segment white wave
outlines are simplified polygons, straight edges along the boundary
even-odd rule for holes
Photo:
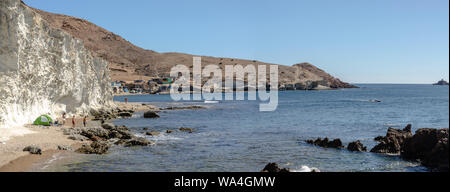
[[[154,136],[150,136],[150,139],[156,142],[161,141],[166,141],[177,140],[181,140],[184,138],[174,136],[173,134],[161,133],[160,135]]]
[[[311,167],[311,168],[307,166],[301,166],[301,168],[299,169],[294,169],[290,171],[295,172],[319,172],[321,171],[317,168]]]

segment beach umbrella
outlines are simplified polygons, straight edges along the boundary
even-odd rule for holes
[[[39,125],[50,126],[53,121],[51,117],[48,115],[42,115],[40,116],[35,120],[33,124],[35,125]]]

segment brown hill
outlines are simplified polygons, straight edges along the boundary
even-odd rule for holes
[[[52,27],[64,30],[77,38],[84,41],[86,48],[92,51],[95,55],[104,59],[110,63],[111,77],[114,80],[120,80],[129,81],[138,79],[145,80],[168,74],[173,66],[180,64],[188,66],[192,66],[192,59],[193,55],[178,53],[160,53],[150,50],[146,50],[136,46],[119,36],[83,19],[73,17],[59,14],[55,14],[36,9],[33,9],[41,15]],[[303,63],[292,66],[279,65],[279,81],[281,85],[299,83],[308,84],[311,82],[316,82],[327,87],[336,88],[354,88],[351,84],[345,83],[312,65],[307,63]],[[220,66],[240,64],[244,66],[251,64],[255,65],[273,65],[273,64],[250,60],[202,56],[202,65],[205,66],[211,64],[215,64]]]

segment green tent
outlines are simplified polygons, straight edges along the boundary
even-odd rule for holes
[[[53,121],[51,117],[48,115],[42,115],[40,116],[35,120],[33,124],[35,125],[39,125],[50,126],[50,125]]]

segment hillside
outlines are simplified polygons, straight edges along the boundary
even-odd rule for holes
[[[110,63],[110,72],[112,80],[122,80],[127,81],[139,79],[145,80],[160,76],[169,73],[171,68],[176,65],[181,64],[188,66],[192,66],[192,55],[180,53],[160,53],[150,50],[146,50],[136,46],[119,36],[88,21],[79,18],[58,14],[49,13],[41,10],[35,9],[52,27],[63,30],[83,41],[87,49],[93,52],[93,54],[106,60]],[[332,88],[354,88],[354,86],[341,81],[322,70],[308,63],[302,63],[291,66],[279,65],[279,79],[280,85],[301,83],[307,87],[312,82],[317,82],[321,85]],[[245,66],[250,64],[257,65],[274,65],[258,61],[232,58],[221,58],[202,56],[202,65],[216,64],[222,67],[224,65],[234,65],[239,64]]]

